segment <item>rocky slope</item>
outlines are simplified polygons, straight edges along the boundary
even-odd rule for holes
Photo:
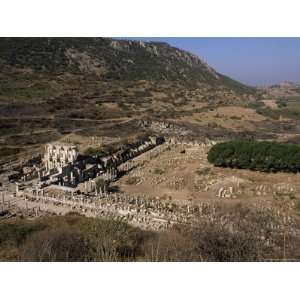
[[[102,38],[0,38],[0,153],[10,153],[9,147],[14,147],[13,153],[20,151],[50,140],[54,140],[73,132],[87,136],[92,135],[102,135],[126,136],[137,132],[136,125],[129,127],[133,124],[140,124],[140,120],[155,120],[177,123],[181,126],[191,126],[201,132],[216,133],[221,136],[229,134],[233,130],[255,130],[251,120],[262,120],[250,111],[244,109],[257,101],[257,90],[242,84],[219,73],[193,54],[173,47],[165,43],[150,43]],[[101,126],[108,127],[108,123],[115,127],[108,134]],[[240,116],[228,115],[228,111],[238,112]],[[230,107],[227,109],[215,110],[223,107]],[[129,122],[125,127],[123,122]],[[243,110],[236,109],[243,106]]]
[[[76,74],[91,74],[100,79],[105,80],[115,80],[119,79],[124,80],[163,80],[180,81],[188,85],[195,85],[204,83],[217,86],[221,85],[227,88],[240,92],[251,93],[252,89],[218,73],[196,56],[188,52],[172,47],[165,43],[148,43],[136,41],[117,40],[102,38],[2,38],[0,44],[0,58],[1,66],[12,66],[18,68],[28,68],[33,71],[51,74],[58,74],[68,72]]]
[[[300,84],[295,83],[290,81],[283,81],[279,83],[274,85],[261,87],[260,89],[264,94],[264,98],[268,98],[272,97],[278,99],[282,98],[283,99],[290,96],[299,96],[300,94]]]

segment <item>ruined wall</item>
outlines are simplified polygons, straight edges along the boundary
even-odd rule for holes
[[[76,212],[91,217],[100,217],[123,221],[135,226],[145,229],[156,230],[164,230],[176,224],[195,226],[201,221],[212,223],[217,223],[234,232],[234,218],[218,209],[218,204],[208,203],[203,202],[198,205],[178,205],[173,203],[165,202],[144,195],[135,197],[119,193],[110,193],[104,192],[100,194],[92,196],[65,194],[58,195],[50,192],[47,193],[42,190],[34,192],[23,192],[19,194],[20,200],[18,205],[29,208],[32,210],[60,214],[65,214],[69,212]],[[284,211],[273,208],[268,208],[260,207],[257,212],[262,215],[266,216],[265,220],[271,220],[267,217],[271,214],[278,216],[278,222],[270,221],[264,225],[272,231],[279,231],[288,224],[293,224],[294,220]],[[298,232],[290,232],[294,235]]]
[[[72,145],[56,143],[46,144],[45,149],[44,162],[47,173],[48,172],[52,169],[65,166],[69,163],[74,163],[76,160],[78,156],[78,151],[76,147],[77,146]]]

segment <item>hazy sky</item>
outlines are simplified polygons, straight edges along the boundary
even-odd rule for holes
[[[197,55],[203,59],[220,73],[227,75],[235,79],[250,85],[259,85],[272,84],[287,80],[300,83],[300,38],[127,38],[130,39],[135,39],[147,41],[164,41],[176,47],[187,50]]]

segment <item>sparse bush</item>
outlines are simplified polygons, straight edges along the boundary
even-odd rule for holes
[[[198,224],[192,227],[187,225],[177,225],[165,231],[154,232],[141,230],[122,222],[99,218],[95,219],[73,214],[57,217],[49,217],[31,221],[20,220],[15,222],[5,222],[0,225],[0,261],[11,261],[261,261],[265,259],[280,258],[283,250],[282,237],[282,230],[270,230],[269,225],[274,223],[275,227],[279,224],[274,215],[238,205],[232,206],[217,207],[219,215],[229,215],[233,227],[224,226],[218,222],[210,222],[200,219]],[[294,236],[287,234],[286,238],[288,242],[286,250],[286,255],[295,259],[299,258],[299,246],[300,240]]]
[[[199,255],[204,261],[253,261],[258,260],[259,252],[257,248],[257,239],[253,233],[240,231],[233,233],[224,229],[220,226],[216,226],[212,224],[206,224],[206,226],[199,229],[195,229],[190,232],[191,239],[193,240],[193,251]]]
[[[241,117],[237,116],[231,116],[230,119],[235,120],[241,120]]]
[[[4,246],[2,245],[7,244],[18,246],[23,243],[25,239],[32,234],[37,231],[43,230],[46,226],[43,224],[37,222],[35,223],[23,221],[23,222],[19,221],[15,223],[4,223],[0,224],[0,246]]]
[[[295,207],[298,214],[300,214],[300,201],[299,199],[296,203],[296,206]]]
[[[283,100],[280,100],[276,101],[276,102],[278,106],[278,108],[282,108],[287,107],[287,103]]]
[[[279,119],[280,115],[280,111],[278,110],[274,110],[268,107],[264,108],[263,106],[262,108],[258,108],[256,109],[256,113],[260,114],[267,117],[277,120]]]
[[[55,228],[57,229],[46,230],[33,234],[25,243],[22,250],[21,255],[21,261],[33,261],[37,262],[48,261],[62,261],[60,262],[69,261],[85,261],[87,249],[87,245],[83,236],[79,232]]]
[[[143,245],[144,260],[152,262],[170,261],[174,262],[183,261],[201,261],[201,257],[197,255],[192,251],[193,247],[192,241],[189,239],[179,231],[175,229],[166,232],[162,232],[152,236],[148,239],[147,239]]]
[[[161,175],[164,174],[164,170],[160,169],[161,168],[156,168],[155,170],[154,168],[153,174],[157,175]]]
[[[0,224],[0,261],[15,261],[19,260],[24,261],[129,261],[136,260],[137,256],[141,255],[140,250],[144,237],[142,231],[122,222],[110,220],[89,218],[76,214],[70,214],[62,217],[51,217],[43,218],[33,221],[20,220],[15,223],[6,223]]]
[[[139,178],[137,177],[130,177],[126,180],[126,184],[129,185],[134,185],[138,183],[139,182]]]
[[[18,154],[21,150],[20,148],[12,148],[4,147],[0,147],[0,157],[3,156],[7,156],[14,155]]]

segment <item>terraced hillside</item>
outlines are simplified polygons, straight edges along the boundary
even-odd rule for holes
[[[250,136],[267,136],[278,133],[277,119],[260,112],[266,106],[258,99],[263,92],[244,85],[217,72],[196,56],[188,52],[172,47],[165,43],[147,43],[136,41],[117,40],[105,38],[0,38],[0,150],[3,155],[31,152],[45,142],[60,139],[69,134],[75,133],[84,136],[105,136],[109,137],[120,136],[127,138],[135,134],[143,134],[145,130],[138,125],[144,120],[152,120],[172,122],[187,128],[196,134],[201,133],[213,137],[218,136],[227,137],[249,132]]]

